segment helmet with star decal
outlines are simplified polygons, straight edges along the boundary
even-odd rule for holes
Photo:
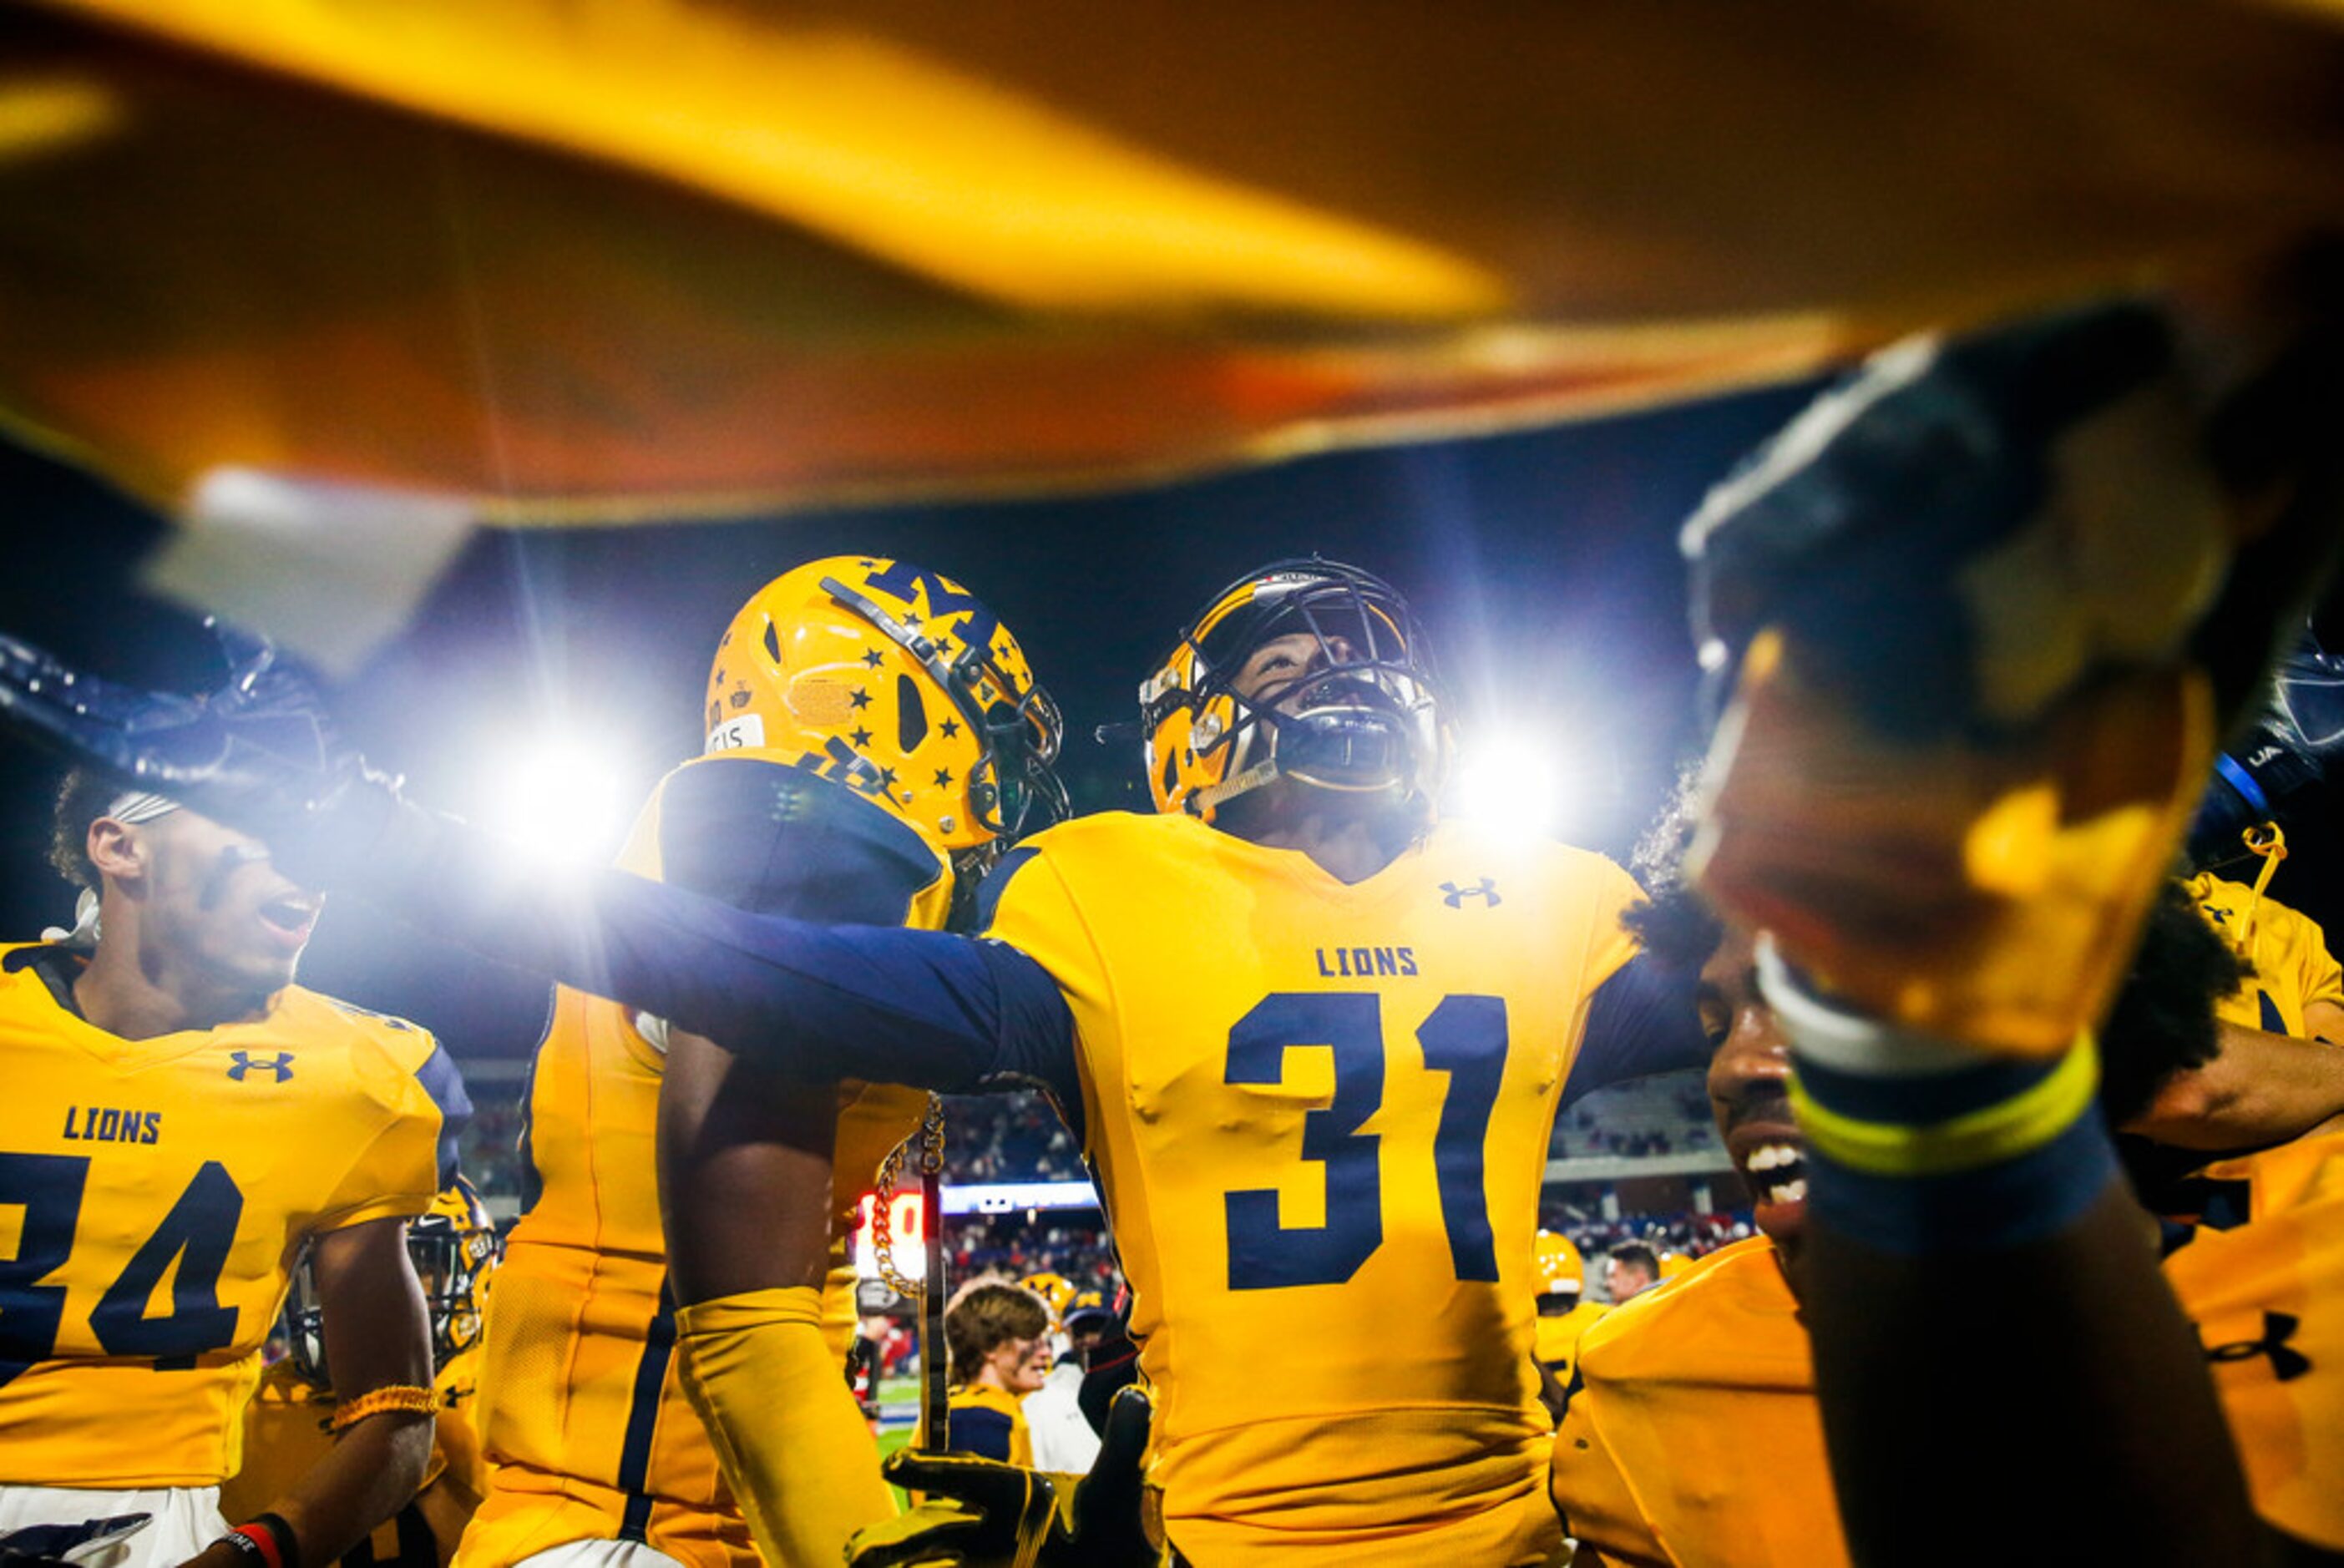
[[[968,871],[1018,836],[1066,814],[1066,793],[1052,769],[1063,733],[1058,711],[1036,683],[1017,640],[981,602],[951,579],[912,563],[874,557],[836,556],[802,565],[769,582],[747,602],[723,635],[712,662],[707,698],[707,751],[743,750],[767,754],[833,778],[884,804]]]

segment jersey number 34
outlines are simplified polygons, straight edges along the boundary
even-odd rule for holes
[[[1380,996],[1375,993],[1273,993],[1248,1012],[1230,1030],[1225,1082],[1265,1086],[1283,1081],[1286,1050],[1304,1046],[1331,1048],[1335,1082],[1330,1103],[1304,1115],[1301,1156],[1324,1166],[1326,1223],[1318,1227],[1284,1227],[1276,1189],[1233,1190],[1225,1195],[1232,1290],[1343,1283],[1381,1246],[1384,1229],[1379,1135],[1360,1130],[1383,1100],[1385,1056]],[[1503,1076],[1509,1043],[1506,1005],[1498,996],[1445,996],[1416,1032],[1427,1067],[1450,1075],[1434,1144],[1439,1199],[1457,1280],[1495,1282],[1499,1277],[1484,1184],[1484,1145]]]
[[[153,1358],[157,1370],[188,1369],[203,1352],[227,1348],[234,1340],[237,1310],[217,1302],[217,1285],[228,1257],[241,1213],[242,1194],[223,1166],[207,1160],[153,1233],[135,1251],[90,1313],[91,1331],[109,1356]],[[0,1385],[54,1355],[67,1295],[66,1287],[42,1282],[66,1263],[72,1250],[90,1162],[86,1157],[0,1152],[0,1205],[22,1206],[23,1219],[15,1258],[0,1261]],[[167,1313],[147,1317],[150,1300],[174,1259],[178,1261]]]

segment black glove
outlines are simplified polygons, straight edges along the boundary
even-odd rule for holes
[[[221,685],[199,698],[123,685],[76,671],[35,646],[0,635],[0,718],[77,763],[138,787],[168,795],[201,814],[261,837],[288,877],[320,889],[343,885],[376,868],[415,863],[417,846],[433,835],[435,819],[401,799],[397,780],[377,773],[335,735],[321,694],[265,638],[212,621],[228,672]]]
[[[2241,834],[2268,821],[2290,829],[2299,814],[2321,809],[2324,797],[2319,792],[2331,761],[2344,754],[2344,661],[2324,651],[2309,632],[2282,663],[2267,708],[2225,749],[2190,829],[2188,847],[2191,863],[2204,868],[2248,859]]]
[[[2052,1055],[2099,1019],[2181,835],[2176,800],[2197,794],[2217,738],[2264,700],[2271,643],[2298,626],[2338,534],[2344,374],[2335,312],[2284,292],[2209,331],[2220,305],[2114,304],[1890,349],[1800,416],[1709,497],[1686,531],[1702,663],[1732,697],[1712,748],[1690,870],[1722,915],[1773,935],[1778,953],[1846,1005],[1912,1032],[2014,1055]],[[2240,434],[2242,409],[2265,411],[2250,440]]]
[[[2225,732],[2259,702],[2275,641],[2321,578],[2338,531],[2339,416],[2344,416],[2344,329],[2316,278],[2299,283],[2300,326],[2249,380],[2216,386],[2171,310],[2146,302],[2097,306],[1946,339],[1913,339],[1881,355],[1763,447],[1709,497],[1686,529],[1697,641],[1722,699],[1759,632],[1778,629],[1803,682],[1834,696],[1882,735],[1923,742],[1962,731],[1985,737],[2025,725],[2102,670],[2187,659],[2208,670]]]
[[[30,1525],[0,1533],[0,1568],[76,1568],[76,1557],[85,1560],[136,1533],[149,1523],[153,1515],[142,1512],[65,1523]]]
[[[1101,1449],[1087,1477],[1053,1475],[970,1455],[901,1451],[887,1461],[884,1473],[894,1484],[927,1494],[928,1500],[904,1515],[858,1532],[848,1550],[850,1568],[901,1568],[915,1564],[952,1564],[971,1568],[1156,1568],[1165,1554],[1148,1542],[1141,1513],[1144,1461],[1152,1411],[1146,1391],[1132,1387],[1118,1395],[1107,1420]]]

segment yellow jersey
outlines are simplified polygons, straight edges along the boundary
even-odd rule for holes
[[[465,1568],[490,1568],[576,1539],[642,1541],[692,1568],[753,1568],[758,1560],[743,1515],[721,1478],[713,1447],[681,1385],[654,1158],[664,1027],[618,1004],[559,987],[527,1093],[524,1212],[510,1232],[490,1304],[481,1384],[483,1443],[490,1464],[489,1492],[459,1553]],[[950,866],[901,821],[829,780],[759,757],[721,753],[686,764],[665,777],[639,817],[619,865],[647,877],[673,880],[739,905],[832,920],[941,926],[951,900]],[[918,1126],[926,1096],[912,1089],[842,1084],[832,1187],[834,1264],[824,1314],[843,1369],[855,1324],[849,1242],[858,1202],[885,1153]],[[763,858],[778,821],[785,824],[770,865]]]
[[[1554,1450],[1553,1495],[1569,1531],[1610,1563],[1699,1565],[1836,1564],[1846,1561],[1823,1439],[1807,1339],[1769,1243],[1761,1237],[1719,1250],[1668,1286],[1641,1296],[1587,1333]],[[2331,1135],[2208,1168],[2209,1180],[2238,1182],[2247,1195],[2231,1229],[2198,1226],[2166,1258],[2165,1273],[2203,1343],[2258,1515],[2276,1530],[2328,1550],[2344,1550],[2344,1135]]]
[[[69,1003],[78,960],[63,948],[33,945],[0,952],[0,1053],[8,1087],[0,1100],[0,1482],[126,1489],[212,1485],[234,1472],[243,1452],[240,1418],[261,1369],[261,1349],[281,1310],[292,1266],[308,1237],[365,1221],[423,1213],[453,1166],[454,1134],[470,1108],[452,1061],[427,1031],[292,986],[274,995],[259,1020],[130,1042],[90,1025]]]
[[[1536,1361],[1559,1381],[1567,1383],[1571,1377],[1578,1344],[1586,1330],[1604,1316],[1609,1309],[1604,1304],[1581,1300],[1566,1312],[1553,1315],[1541,1314],[1536,1318],[1533,1351]]]
[[[2313,1002],[2344,1005],[2344,967],[2329,953],[2320,926],[2267,895],[2257,900],[2250,886],[2203,873],[2186,880],[2185,888],[2208,921],[2253,967],[2254,972],[2235,992],[2217,1004],[2217,1015],[2223,1022],[2272,1033],[2306,1037],[2305,1008]]]
[[[337,1560],[346,1568],[436,1568],[451,1556],[471,1502],[484,1490],[485,1471],[473,1419],[479,1356],[469,1352],[455,1357],[434,1381],[440,1397],[432,1455],[418,1496],[372,1533],[369,1539]],[[245,1521],[262,1512],[328,1453],[335,1442],[329,1428],[338,1396],[303,1379],[288,1358],[266,1368],[244,1415],[244,1465],[221,1489],[219,1505],[225,1518]],[[450,1501],[435,1507],[434,1488]]]
[[[1754,1237],[1708,1254],[1675,1279],[1635,1296],[1584,1334],[1553,1448],[1551,1493],[1567,1532],[1609,1563],[1834,1568],[1847,1562],[1827,1462],[1809,1342],[1770,1241]]]
[[[2330,1134],[2208,1168],[2209,1179],[2244,1182],[2248,1194],[2245,1222],[2228,1229],[2198,1226],[2166,1258],[2165,1272],[2205,1346],[2218,1394],[2238,1444],[2258,1515],[2288,1536],[2333,1552],[2344,1552],[2344,1134]]]
[[[988,887],[991,935],[1029,954],[1054,977],[1070,1013],[1085,1143],[1135,1300],[1131,1329],[1157,1407],[1149,1467],[1172,1540],[1191,1560],[1218,1563],[1312,1546],[1346,1563],[1420,1560],[1428,1553],[1490,1563],[1544,1561],[1557,1544],[1542,1493],[1548,1423],[1533,1364],[1532,1238],[1552,1121],[1595,989],[1633,954],[1619,916],[1641,893],[1609,860],[1556,845],[1500,842],[1445,824],[1371,878],[1345,885],[1300,853],[1256,845],[1181,814],[1078,818],[1028,840]]]
[[[972,1453],[1031,1469],[1034,1462],[1030,1431],[1019,1396],[985,1385],[956,1385],[948,1390],[949,1449]]]

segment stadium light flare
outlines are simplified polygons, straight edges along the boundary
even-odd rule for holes
[[[1449,815],[1475,822],[1508,835],[1528,839],[1552,835],[1561,829],[1574,805],[1570,778],[1557,757],[1532,742],[1503,735],[1465,748],[1449,793]]]
[[[619,770],[609,754],[568,739],[540,739],[495,753],[484,773],[478,815],[482,824],[545,860],[574,864],[604,861],[615,851],[623,824],[624,796]]]

